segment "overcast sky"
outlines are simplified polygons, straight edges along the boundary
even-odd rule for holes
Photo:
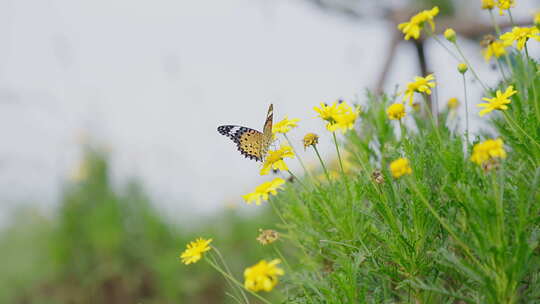
[[[378,76],[393,27],[383,21],[371,20],[356,22],[323,12],[302,1],[275,0],[183,1],[178,0],[135,1],[5,0],[0,3],[0,170],[1,199],[0,218],[7,216],[14,206],[33,204],[50,210],[57,200],[61,183],[67,179],[80,160],[80,142],[83,137],[92,137],[110,150],[115,182],[121,186],[130,175],[140,177],[160,208],[173,217],[190,212],[211,212],[231,203],[241,203],[241,196],[269,177],[259,177],[260,163],[244,159],[229,140],[215,132],[219,124],[238,124],[261,129],[269,102],[274,104],[275,121],[286,115],[301,119],[300,126],[289,135],[300,149],[299,141],[306,132],[326,134],[312,107],[322,101],[330,102],[338,98],[364,100],[365,87],[373,87]],[[456,62],[437,45],[429,43],[428,56],[439,82],[438,96],[440,104],[452,96],[461,97],[460,79],[454,71]],[[413,48],[403,42],[388,80],[388,88],[405,83],[418,73]],[[474,42],[464,44],[465,51],[484,79],[493,84],[497,77],[483,61]],[[515,16],[529,16],[533,1],[520,0]],[[329,158],[332,152],[330,137],[322,136],[321,148]],[[478,104],[480,91],[472,84],[470,100]],[[315,161],[312,154],[301,154],[310,162]],[[294,170],[300,170],[295,163],[290,163]]]

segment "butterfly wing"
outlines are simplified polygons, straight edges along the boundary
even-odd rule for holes
[[[261,146],[261,155],[266,156],[267,153],[270,145],[272,144],[273,140],[272,128],[273,126],[273,104],[270,104],[265,122],[263,129],[263,138]]]
[[[228,137],[234,142],[235,142],[239,151],[247,158],[254,159],[257,161],[262,161],[264,157],[262,153],[262,145],[264,137],[264,134],[256,130],[249,128],[240,126],[232,125],[225,125],[223,126],[219,126],[217,130],[219,133]]]
[[[219,126],[217,130],[221,134],[227,136],[235,142],[239,151],[246,157],[258,161],[264,161],[264,159],[272,142],[273,137],[272,133],[273,115],[273,106],[272,103],[269,107],[262,133],[256,130],[242,126],[228,125]]]

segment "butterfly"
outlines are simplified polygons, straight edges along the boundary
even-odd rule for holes
[[[264,159],[272,142],[273,137],[272,133],[273,115],[273,105],[270,104],[262,132],[246,127],[234,125],[226,125],[220,126],[216,129],[219,133],[228,137],[234,142],[235,142],[240,153],[247,158],[254,159],[257,161],[264,161]]]

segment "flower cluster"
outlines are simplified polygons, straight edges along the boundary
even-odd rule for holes
[[[402,23],[398,25],[398,29],[405,34],[405,40],[409,40],[411,37],[416,40],[420,38],[420,34],[426,22],[428,22],[433,32],[435,29],[434,17],[439,13],[439,8],[436,6],[429,10],[425,10],[411,17],[411,19],[407,22]]]
[[[319,115],[317,116],[328,122],[327,123],[326,127],[329,131],[334,132],[338,130],[344,132],[353,128],[355,122],[359,115],[360,111],[358,107],[354,108],[349,105],[345,102],[339,101],[341,102],[334,102],[331,106],[321,102],[320,107],[314,107],[314,109]]]

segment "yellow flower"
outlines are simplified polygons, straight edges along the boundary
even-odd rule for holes
[[[495,140],[493,139],[489,139],[483,142],[476,144],[473,148],[473,152],[470,160],[480,165],[489,160],[492,160],[498,158],[506,158],[506,152],[504,149],[504,144],[501,138]]]
[[[420,77],[416,76],[414,79],[414,82],[409,82],[403,98],[404,99],[408,98],[410,106],[411,104],[412,106],[413,96],[415,92],[424,93],[431,96],[431,88],[435,87],[436,83],[434,82],[434,78],[433,74],[430,74],[425,77]]]
[[[500,39],[507,45],[509,46],[516,42],[517,50],[522,50],[526,43],[530,38],[540,41],[540,30],[536,27],[513,27],[512,31],[501,35]]]
[[[277,123],[273,125],[272,130],[273,133],[286,133],[290,131],[293,128],[298,126],[297,122],[301,120],[299,119],[291,119],[289,120],[285,115],[284,119]]]
[[[255,201],[256,205],[260,205],[262,201],[267,201],[269,198],[269,194],[276,195],[278,189],[282,188],[282,185],[286,182],[281,178],[275,178],[273,181],[265,182],[255,188],[254,192],[247,194],[242,196],[248,205],[254,201]]]
[[[504,10],[509,10],[510,8],[515,6],[515,0],[498,0],[497,3],[497,5],[499,9],[499,13],[501,16],[504,15]]]
[[[415,39],[419,39],[421,30],[424,26],[425,22],[428,22],[430,25],[433,32],[435,28],[435,25],[433,20],[435,16],[439,13],[439,8],[436,6],[429,10],[425,10],[411,17],[410,22],[405,22],[398,25],[398,29],[405,34],[405,40],[409,40],[411,37]]]
[[[497,58],[501,57],[501,56],[506,54],[506,49],[504,49],[508,46],[506,45],[501,41],[499,39],[488,44],[486,48],[483,50],[483,54],[486,61],[488,61],[494,56]]]
[[[407,174],[411,174],[412,170],[410,166],[409,161],[407,158],[400,158],[390,163],[390,170],[394,178],[399,178],[404,175]]]
[[[457,42],[456,41],[456,32],[451,28],[447,28],[444,33],[444,37],[449,41],[453,43]]]
[[[495,5],[495,0],[482,0],[482,9],[493,9]]]
[[[496,96],[492,98],[485,97],[482,99],[489,103],[483,103],[476,105],[479,107],[485,108],[479,112],[479,115],[482,116],[495,110],[507,110],[508,108],[507,104],[511,103],[510,97],[518,92],[513,89],[513,86],[509,86],[503,94],[500,90],[496,90]]]
[[[261,175],[265,175],[269,173],[271,169],[275,170],[286,171],[288,170],[288,166],[286,164],[283,159],[287,157],[294,158],[295,156],[291,146],[286,145],[282,145],[280,149],[273,151],[269,151],[267,156],[263,164],[263,166],[260,172]]]
[[[281,262],[279,259],[275,259],[267,263],[266,260],[262,260],[254,266],[246,268],[244,272],[244,276],[245,280],[244,285],[245,288],[252,291],[257,292],[262,290],[268,292],[272,290],[278,283],[278,276],[284,275],[284,271],[276,266]]]
[[[319,137],[317,134],[313,133],[309,133],[304,136],[303,141],[304,147],[305,149],[310,146],[314,146],[319,143],[318,142]]]
[[[405,107],[402,103],[394,103],[388,107],[386,112],[389,119],[392,120],[399,120],[406,116]]]
[[[457,68],[458,70],[461,74],[465,74],[467,72],[468,68],[468,67],[465,63],[462,63],[458,64]]]
[[[263,245],[266,245],[274,242],[279,239],[279,234],[277,231],[270,229],[262,230],[264,229],[259,229],[260,234],[259,235],[257,238],[257,241]]]
[[[314,107],[314,110],[319,113],[319,117],[328,122],[326,127],[329,131],[333,132],[337,130],[345,131],[353,128],[355,120],[356,120],[360,112],[358,108],[354,109],[345,102],[335,102],[330,106],[324,103],[320,103],[320,107]]]
[[[199,238],[191,242],[187,245],[187,249],[181,254],[182,263],[186,265],[193,263],[195,263],[201,259],[204,252],[208,251],[212,248],[208,245],[212,242],[212,239],[208,239],[206,240],[202,238]]]
[[[455,109],[459,107],[459,103],[458,99],[454,97],[455,98],[450,98],[447,103],[448,108],[451,109]]]

